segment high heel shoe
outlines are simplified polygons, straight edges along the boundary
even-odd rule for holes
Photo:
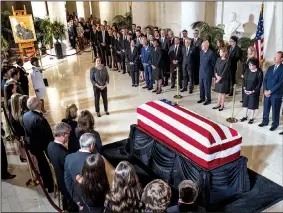
[[[218,106],[216,106],[211,109],[218,109],[222,106],[220,105]]]
[[[219,108],[219,111],[223,111],[224,110],[224,106],[221,108]]]
[[[255,119],[250,119],[248,123],[249,124],[253,124],[254,120]]]
[[[241,119],[239,120],[242,122],[246,121],[248,119],[247,115],[246,117],[244,117]]]

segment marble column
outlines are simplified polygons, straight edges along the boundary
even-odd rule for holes
[[[43,19],[47,16],[47,10],[45,1],[31,1],[31,2],[33,17],[37,17]]]
[[[148,8],[149,2],[140,2],[134,1],[133,3],[132,1],[132,5],[133,23],[134,23],[138,26],[141,26],[142,28],[142,29],[146,26],[150,24],[149,21],[149,6]]]
[[[185,29],[188,31],[188,36],[191,37],[192,37],[193,33],[191,26],[192,23],[198,21],[205,21],[205,2],[181,2],[181,31]]]
[[[78,18],[84,18],[86,19],[90,17],[90,6],[89,1],[77,1],[76,4],[77,10],[77,14]]]
[[[110,26],[112,24],[112,20],[114,16],[114,12],[112,11],[114,11],[113,4],[115,2],[103,1],[99,2],[100,17],[102,24],[105,19]]]
[[[66,8],[65,6],[66,2],[64,1],[58,1],[56,2],[50,1],[47,2],[48,7],[49,17],[51,21],[51,22],[58,21],[63,24],[64,24],[64,27],[66,39],[65,38],[62,42],[63,53],[64,51],[65,53],[66,49],[70,49],[70,45],[69,40],[67,26],[66,12]],[[64,52],[63,54],[65,54]]]
[[[93,17],[100,18],[100,13],[99,2],[91,1],[91,5],[92,13]]]

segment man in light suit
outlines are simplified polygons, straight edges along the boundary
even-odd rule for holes
[[[144,69],[145,78],[146,82],[146,86],[142,87],[145,89],[152,90],[153,88],[152,71],[152,66],[151,68],[152,62],[152,55],[153,49],[152,47],[148,45],[148,41],[145,38],[144,41],[144,46],[142,47],[141,54],[141,59]]]
[[[264,78],[263,86],[264,90],[264,103],[263,116],[263,120],[261,124],[259,124],[259,127],[267,126],[269,122],[269,118],[270,108],[272,108],[272,120],[273,122],[271,126],[270,131],[274,131],[278,126],[279,124],[280,110],[282,102],[283,90],[283,63],[282,65],[283,57],[283,51],[278,51],[280,52],[277,52],[274,58],[274,62],[275,64],[269,67]]]
[[[204,102],[204,105],[207,105],[211,103],[211,88],[212,78],[214,74],[214,68],[216,61],[216,57],[214,52],[210,49],[209,48],[209,42],[205,40],[202,44],[202,50],[200,53],[200,67],[199,76],[200,96],[200,100],[196,103],[200,103]]]
[[[189,91],[190,95],[191,94],[193,93],[194,83],[194,73],[196,58],[195,52],[195,48],[192,44],[191,46],[191,39],[189,38],[184,40],[184,45],[182,48],[182,52],[183,58],[182,67],[184,82],[183,87],[184,88],[180,91],[183,92],[187,91],[187,87],[189,81],[190,82]]]

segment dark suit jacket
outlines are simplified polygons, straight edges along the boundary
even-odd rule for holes
[[[109,35],[107,31],[105,31],[105,41],[106,45],[110,45],[110,40]],[[103,43],[103,36],[102,31],[99,31],[98,34],[98,40],[101,46],[101,43]]]
[[[186,46],[183,46],[182,49],[183,60],[182,64],[183,62],[183,67],[191,71],[193,71],[195,67],[196,59],[195,47],[192,45],[191,44],[188,55],[186,55]]]
[[[274,67],[275,65],[270,66],[267,71],[264,78],[263,85],[264,90],[269,90],[271,91],[271,95],[272,97],[281,98],[283,95],[283,64],[280,64],[276,71],[273,74]]]
[[[178,205],[172,206],[167,209],[167,212],[185,212],[183,213],[187,212],[189,213],[192,212],[206,212],[205,208],[202,207],[194,204],[180,204]]]
[[[209,79],[213,77],[214,73],[214,69],[216,61],[216,57],[214,52],[212,50],[208,49],[205,54],[205,52],[203,51],[200,52],[200,65],[199,78],[202,79]]]
[[[26,112],[23,116],[23,123],[26,133],[26,137],[29,149],[30,149],[31,153],[46,151],[49,143],[54,140],[53,134],[49,124],[42,114],[36,111],[28,111],[30,112]]]
[[[74,24],[69,28],[68,29],[68,33],[70,37],[74,37],[71,39],[75,39],[77,36],[77,32],[76,27],[78,27]]]
[[[77,197],[75,196],[74,183],[77,174],[82,174],[82,170],[86,159],[92,153],[87,152],[83,152],[77,151],[77,152],[67,155],[65,159],[64,170],[64,178],[66,187],[72,199],[76,202],[78,202],[79,201]]]
[[[232,51],[230,54],[230,52],[231,46],[228,46],[228,51],[230,63],[230,70],[234,72],[236,72],[237,68],[237,63],[240,59],[241,61],[242,55],[242,51],[238,45],[236,45]]]
[[[201,46],[203,41],[201,38],[198,38],[196,42],[195,41],[193,37],[192,39],[192,45],[193,45],[200,50],[201,50]]]
[[[28,73],[26,71],[23,67],[18,66],[17,68],[20,72],[20,77],[19,81],[24,94],[26,95],[30,95],[28,93],[28,89],[29,85],[27,84],[29,84],[28,77],[27,78]]]
[[[169,40],[165,37],[164,41],[162,44],[162,39],[161,36],[159,40],[161,49],[165,52],[168,53],[170,45],[169,44]]]
[[[163,68],[164,64],[163,57],[162,58],[163,52],[161,48],[162,47],[157,47],[155,51],[155,48],[153,48],[152,57],[152,65],[158,68]]]
[[[69,152],[72,153],[77,151],[81,148],[80,147],[79,141],[76,136],[75,131],[77,127],[77,121],[69,119],[62,119],[62,122],[64,122],[70,125],[71,126],[71,130],[69,138],[68,147]]]
[[[72,200],[70,195],[66,188],[64,177],[64,169],[65,159],[68,154],[69,154],[67,149],[61,144],[55,143],[56,142],[53,142],[49,143],[47,151],[48,151],[48,154],[50,161],[54,168],[58,185],[59,189],[63,195],[65,197],[69,200]]]
[[[141,50],[143,46],[143,45],[139,43],[141,42],[139,42],[137,37],[135,39],[137,49],[138,47],[139,56],[141,54]],[[141,40],[141,37],[140,38]]]
[[[141,53],[141,59],[142,63],[146,63],[150,65],[152,64],[152,56],[153,48],[151,46],[147,46],[147,51],[145,47],[142,48]]]
[[[98,33],[99,35],[98,31],[95,31],[95,33],[92,29],[90,32],[90,39],[93,45],[98,46],[99,42],[98,41]]]
[[[223,62],[221,58],[217,58],[216,65],[215,63],[214,73],[216,73],[221,77],[224,79],[228,79],[229,78],[230,68],[230,64],[228,63],[230,63],[229,59],[226,58]]]
[[[170,46],[174,45],[174,41],[175,39],[173,37],[172,39],[168,39],[169,43],[169,47],[172,47]]]
[[[183,64],[182,63],[183,56],[182,55],[182,47],[183,46],[179,45],[177,55],[175,52],[175,45],[172,45],[170,48],[169,52],[168,52],[171,64],[173,60],[177,60],[179,65]]]
[[[126,50],[126,57],[128,62],[132,62],[136,65],[137,65],[139,56],[138,54],[138,50],[137,47],[134,47],[133,53],[132,54],[131,48]]]

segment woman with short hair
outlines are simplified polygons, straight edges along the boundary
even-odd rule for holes
[[[94,118],[91,113],[87,110],[84,110],[83,112],[82,110],[78,118],[78,125],[76,129],[75,130],[75,134],[78,141],[79,141],[80,137],[85,133],[90,133],[94,134],[96,139],[95,148],[96,149],[98,153],[102,153],[102,142],[100,136],[100,134],[96,131],[94,130],[94,126],[95,122]]]
[[[121,161],[116,168],[112,185],[110,191],[106,196],[105,204],[106,212],[140,212],[142,206],[141,197],[142,192],[139,181],[133,166],[129,162],[125,161]]]
[[[76,105],[75,104],[71,104],[67,106],[66,111],[66,116],[63,120],[62,118],[62,122],[69,124],[71,127],[71,131],[69,137],[68,149],[70,153],[72,153],[78,151],[80,148],[79,142],[76,136],[75,131],[77,127],[77,121],[75,120],[77,117],[77,113],[78,109]]]
[[[110,187],[109,184],[106,172],[104,160],[100,154],[92,154],[86,158],[82,171],[82,175],[77,175],[76,179],[75,188],[75,193],[79,200],[80,211],[87,213],[93,212],[95,213],[99,213],[104,211],[104,204],[106,195],[108,192]]]
[[[156,179],[147,184],[143,191],[142,197],[142,201],[145,206],[145,211],[148,212],[166,212],[168,206],[170,202],[171,196],[171,189],[169,185],[167,183],[160,179]]]

